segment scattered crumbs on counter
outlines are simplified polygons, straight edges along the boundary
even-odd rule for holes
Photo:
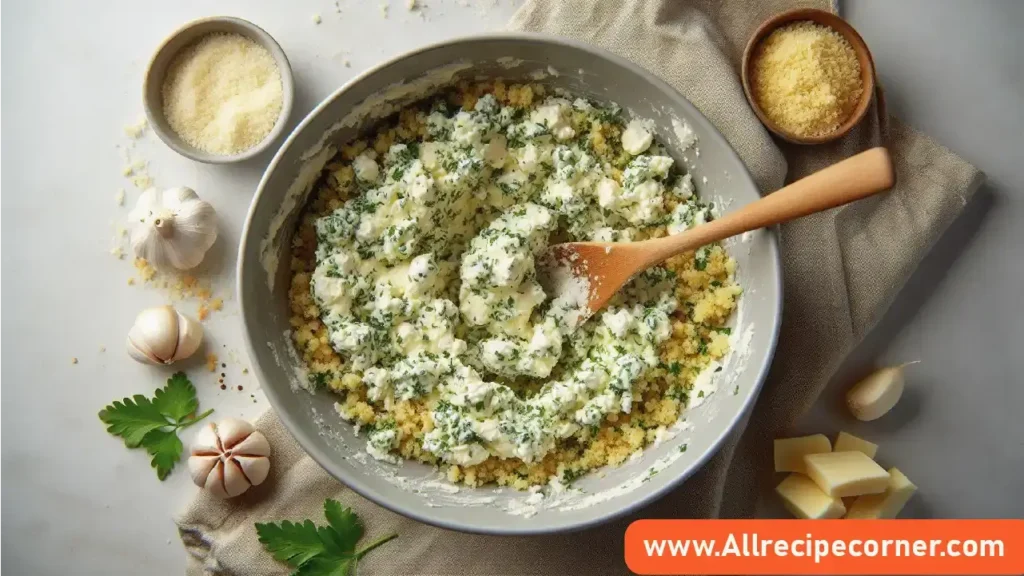
[[[242,370],[242,374],[248,374],[249,372],[248,368],[243,368]]]
[[[221,367],[223,368],[226,368],[227,366],[227,364],[225,363],[221,363]]]
[[[104,345],[100,345],[99,350],[100,353],[102,353],[106,351],[106,347]]]
[[[135,258],[134,263],[134,267],[138,270],[143,281],[148,282],[154,279],[157,273],[156,269],[144,259],[140,258]]]
[[[407,0],[406,5],[407,10],[409,11],[413,11],[417,9],[419,5],[417,0]]]
[[[220,389],[222,390],[226,390],[227,386],[225,384],[221,383],[220,385]]]
[[[243,390],[243,386],[242,385],[238,385],[237,388],[238,391],[242,391]]]
[[[336,12],[340,14],[342,12],[339,0],[335,0],[333,4]]]
[[[206,355],[206,367],[209,372],[214,372],[216,371],[218,356],[211,352]]]
[[[350,68],[351,67],[351,63],[350,60],[346,59],[343,62],[343,63],[346,68]]]
[[[122,248],[119,246],[115,246],[110,250],[110,254],[114,256],[115,258],[120,259],[124,259],[124,254]]]
[[[122,188],[120,188],[115,195],[115,200],[118,206],[123,206],[125,201],[125,190]]]
[[[74,364],[78,364],[79,362],[78,358],[76,357],[72,357],[71,359],[71,363]]]
[[[140,190],[145,190],[153,186],[153,179],[147,174],[137,174],[139,175],[132,176],[131,180],[134,186]]]
[[[318,25],[322,23],[322,19],[321,15],[317,13],[312,16],[312,20],[315,25]]]
[[[705,176],[703,176],[702,179],[702,183],[706,185],[708,182],[708,178]]]
[[[204,321],[215,311],[223,311],[224,303],[223,297],[213,297],[213,291],[210,280],[198,278],[190,274],[182,273],[159,271],[145,260],[141,258],[135,258],[133,264],[142,283],[149,286],[167,290],[169,300],[173,302],[184,301],[195,301],[198,305],[195,314],[200,321]],[[137,282],[137,278],[129,278],[128,284],[134,286]]]
[[[387,19],[389,16],[389,6],[386,2],[382,2],[380,5],[380,11],[383,18]]]
[[[144,134],[148,124],[146,117],[144,115],[140,115],[139,119],[134,124],[126,125],[123,129],[125,134],[130,138],[134,140],[139,138]]]

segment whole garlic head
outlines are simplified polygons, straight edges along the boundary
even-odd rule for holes
[[[228,418],[218,423],[207,424],[199,433],[191,449],[188,465],[194,483],[221,498],[230,498],[242,494],[251,486],[260,484],[267,478],[270,467],[270,446],[265,437],[248,422],[233,418]]]
[[[172,306],[166,305],[147,309],[139,313],[128,335],[126,345],[129,355],[139,362],[157,365],[167,365],[189,357],[194,354],[201,344],[203,337],[203,328],[198,322],[176,311]]]
[[[217,238],[216,214],[212,206],[199,198],[193,190],[183,187],[178,187],[159,192],[152,187],[141,194],[135,207],[129,215],[129,222],[132,226],[131,245],[136,256],[144,259],[158,269],[167,270],[188,270],[198,265]]]

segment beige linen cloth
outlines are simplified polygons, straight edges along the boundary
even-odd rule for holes
[[[534,537],[496,537],[462,534],[428,526],[387,511],[342,486],[305,455],[269,410],[257,423],[275,449],[270,481],[242,498],[224,503],[199,492],[177,520],[189,557],[188,574],[265,575],[289,572],[261,549],[252,524],[256,521],[310,518],[321,524],[324,498],[333,497],[352,507],[367,523],[367,540],[394,531],[399,538],[371,552],[359,565],[360,574],[449,574],[472,575],[525,574],[627,574],[622,552],[624,529],[634,518],[727,517],[752,516],[759,492],[770,482],[770,439],[783,432],[813,403],[841,361],[877,321],[932,244],[961,211],[984,177],[977,169],[909,127],[873,108],[871,117],[838,144],[810,147],[785,146],[773,140],[748,108],[736,73],[746,40],[758,24],[772,14],[801,5],[830,9],[828,1],[758,0],[528,0],[510,23],[510,28],[568,36],[609,49],[661,76],[694,103],[736,148],[762,190],[766,192],[880,142],[891,149],[899,182],[891,192],[853,205],[802,219],[780,227],[785,285],[783,324],[773,368],[753,412],[705,468],[671,494],[629,518],[579,533]]]

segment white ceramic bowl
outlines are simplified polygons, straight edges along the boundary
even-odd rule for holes
[[[236,17],[209,17],[188,22],[166,38],[155,52],[148,66],[144,77],[143,94],[144,111],[154,133],[173,150],[186,157],[200,162],[212,164],[225,164],[245,161],[263,152],[282,134],[289,118],[293,103],[294,89],[292,73],[288,59],[279,45],[266,31],[252,23]],[[168,67],[179,52],[210,33],[233,33],[249,38],[267,50],[275,60],[281,77],[282,87],[282,109],[272,129],[262,141],[254,146],[237,154],[227,155],[214,154],[196,148],[179,137],[169,125],[163,112],[162,88]]]
[[[299,207],[331,151],[323,146],[342,144],[371,129],[375,119],[464,78],[470,80],[501,77],[511,81],[532,79],[601,101],[617,102],[630,114],[655,120],[657,136],[692,173],[699,192],[732,209],[758,199],[758,190],[740,160],[722,136],[690,103],[664,82],[630,62],[596,48],[568,40],[528,34],[500,34],[448,41],[411,52],[360,75],[326,99],[296,128],[268,167],[248,215],[239,254],[238,287],[248,348],[256,372],[275,411],[303,448],[332,475],[364,496],[401,514],[446,528],[491,534],[527,534],[577,529],[603,522],[641,507],[680,484],[710,458],[756,398],[774,351],[781,314],[780,266],[776,239],[771,231],[759,231],[726,246],[738,262],[738,280],[745,290],[739,302],[733,333],[738,349],[726,359],[717,391],[685,414],[685,428],[672,438],[646,449],[642,458],[580,478],[572,485],[586,491],[584,496],[546,498],[530,510],[526,494],[508,489],[463,487],[454,495],[431,467],[409,461],[397,466],[380,463],[365,455],[365,442],[332,409],[337,397],[326,391],[313,394],[295,389],[304,378],[288,334],[289,245]],[[700,154],[682,154],[673,122],[684,123],[697,135]]]

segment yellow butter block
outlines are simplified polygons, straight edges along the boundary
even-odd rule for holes
[[[856,498],[845,518],[858,519],[892,519],[896,517],[918,488],[901,472],[895,466],[888,471],[890,476],[887,488],[884,493],[864,495]]]
[[[832,448],[829,440],[824,434],[814,434],[816,435],[784,439],[775,439],[774,444],[774,459],[776,472],[793,472],[806,473],[806,468],[804,462],[804,456],[809,454],[826,453],[831,452]]]
[[[809,454],[804,457],[808,476],[829,496],[840,498],[844,497],[883,493],[887,488],[890,474],[862,452],[854,451],[826,453]]]
[[[845,432],[839,432],[834,447],[835,452],[857,451],[863,453],[870,458],[874,459],[878,449],[878,445],[862,439]]]
[[[781,497],[786,508],[796,517],[806,519],[832,519],[841,518],[846,512],[845,506],[840,498],[828,496],[812,481],[805,476],[793,473],[789,475],[776,487],[776,491]]]

